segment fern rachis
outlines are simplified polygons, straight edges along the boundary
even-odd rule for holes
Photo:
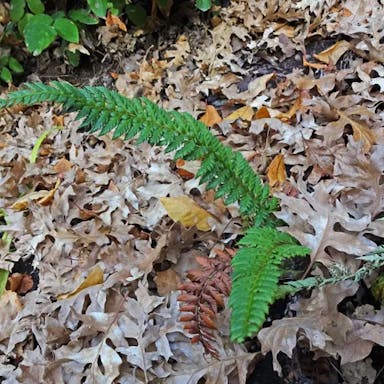
[[[175,151],[175,158],[182,158],[186,160],[201,160],[201,166],[196,176],[203,182],[207,183],[207,189],[216,189],[216,197],[223,197],[226,204],[238,201],[241,215],[253,226],[246,232],[244,238],[238,243],[241,247],[232,261],[233,269],[233,282],[230,303],[232,308],[231,337],[237,341],[242,341],[256,332],[261,327],[270,304],[273,300],[278,288],[278,279],[281,274],[280,265],[284,259],[296,255],[306,254],[309,250],[298,245],[292,237],[275,229],[273,213],[278,207],[278,200],[271,196],[269,189],[254,172],[242,155],[223,145],[209,130],[203,123],[196,121],[190,114],[164,110],[145,98],[129,99],[115,92],[102,87],[86,87],[81,90],[65,82],[52,82],[50,86],[40,83],[25,84],[25,89],[8,94],[6,99],[0,99],[0,108],[18,104],[30,105],[43,102],[53,102],[62,104],[64,110],[77,112],[77,119],[83,119],[82,126],[91,126],[90,132],[99,131],[101,135],[113,132],[113,139],[124,135],[125,139],[136,138],[139,143],[146,141],[151,144],[165,147],[165,151]]]

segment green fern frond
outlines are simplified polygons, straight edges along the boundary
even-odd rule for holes
[[[196,121],[190,114],[164,110],[145,98],[129,99],[115,92],[102,87],[86,87],[79,89],[66,82],[53,82],[49,85],[38,83],[26,84],[25,89],[8,94],[5,99],[0,99],[0,108],[18,104],[31,105],[44,102],[53,102],[62,104],[64,112],[77,112],[77,119],[82,120],[81,126],[90,127],[89,132],[98,132],[102,135],[112,132],[113,138],[136,139],[139,143],[145,141],[153,145],[163,146],[167,152],[175,150],[175,158],[182,158],[188,160],[201,160],[201,166],[197,174],[201,183],[207,183],[207,189],[215,189],[217,198],[223,197],[226,205],[238,201],[240,213],[249,225],[254,225],[240,242],[241,247],[233,260],[233,282],[230,303],[233,310],[231,324],[231,337],[238,342],[258,331],[265,318],[269,304],[273,302],[278,288],[278,282],[281,272],[279,267],[282,260],[295,255],[303,255],[309,253],[306,248],[298,246],[293,238],[271,227],[276,223],[272,213],[278,209],[278,200],[271,196],[269,189],[254,172],[242,155],[223,145],[209,130],[203,123]]]
[[[240,214],[247,218],[250,223],[263,224],[271,220],[271,213],[278,208],[278,201],[270,195],[268,186],[264,185],[240,153],[236,153],[224,146],[220,142],[203,123],[196,121],[190,114],[173,111],[165,111],[152,102],[145,98],[129,99],[115,92],[102,87],[86,87],[79,89],[68,83],[55,81],[48,85],[37,83],[26,84],[25,89],[8,94],[6,99],[0,100],[0,108],[18,104],[30,105],[43,102],[54,102],[62,104],[65,111],[78,112],[77,119],[83,119],[82,126],[90,126],[90,133],[99,131],[103,135],[113,131],[113,139],[124,135],[125,139],[136,138],[139,143],[146,141],[151,144],[165,146],[167,151],[176,150],[175,158],[182,158],[188,160],[202,160],[201,167],[198,174],[202,182],[206,182],[208,188],[217,190],[216,197],[223,197],[227,205],[239,200]]]
[[[230,304],[232,308],[231,325],[231,338],[236,341],[241,342],[247,337],[251,336],[259,330],[265,319],[270,304],[274,301],[278,288],[278,283],[281,272],[280,266],[283,260],[295,256],[305,256],[310,250],[297,244],[297,241],[288,234],[269,227],[251,227],[239,243],[241,247],[232,261],[233,271]]]

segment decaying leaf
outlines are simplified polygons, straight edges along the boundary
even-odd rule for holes
[[[208,219],[213,219],[213,216],[187,196],[179,196],[177,197],[166,197],[160,198],[160,201],[166,210],[168,214],[174,221],[179,221],[184,227],[189,228],[195,226],[202,231],[209,231],[212,229],[210,221]]]

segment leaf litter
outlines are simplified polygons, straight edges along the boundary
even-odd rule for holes
[[[8,219],[0,223],[0,231],[12,237],[12,248],[0,246],[0,268],[11,271],[17,260],[30,258],[39,275],[38,288],[23,295],[7,290],[1,297],[0,374],[6,382],[167,383],[244,383],[258,354],[248,352],[244,345],[231,344],[225,327],[219,325],[215,345],[220,360],[205,355],[202,345],[189,343],[191,337],[180,322],[176,288],[192,268],[198,268],[195,257],[214,255],[213,248],[231,246],[242,231],[236,205],[223,208],[193,178],[199,164],[173,163],[171,156],[145,144],[138,146],[108,137],[97,138],[80,132],[72,115],[65,116],[61,131],[52,129],[57,125],[53,109],[45,107],[0,112],[0,159],[1,163],[0,206]],[[354,272],[361,265],[357,257],[374,250],[383,240],[383,111],[383,7],[379,1],[287,1],[239,0],[222,8],[210,27],[191,15],[191,25],[166,32],[150,50],[125,56],[120,46],[128,41],[118,20],[112,20],[119,28],[102,38],[122,65],[113,77],[117,90],[128,97],[143,95],[169,109],[185,110],[205,122],[222,141],[243,153],[255,170],[276,186],[272,190],[281,200],[281,211],[276,214],[288,224],[283,228],[312,250],[309,265],[303,273],[324,276],[334,267]],[[335,360],[347,378],[353,362],[366,362],[369,377],[373,378],[370,356],[373,346],[384,346],[382,309],[360,300],[352,300],[360,287],[355,283],[344,282],[312,290],[311,296],[297,295],[288,304],[288,315],[265,325],[258,335],[262,353],[272,352],[274,369],[284,374],[278,358],[282,353],[292,358],[305,339],[316,359],[326,356]],[[169,217],[161,201],[175,202],[183,196],[190,202],[183,211]],[[29,161],[33,148],[44,132],[51,132],[41,144],[34,164]],[[194,216],[194,210],[203,216],[203,224],[196,228],[200,218]],[[130,38],[131,49],[142,38]],[[96,280],[86,278],[97,270]],[[340,306],[348,301],[349,311]],[[364,281],[368,289],[373,280]]]

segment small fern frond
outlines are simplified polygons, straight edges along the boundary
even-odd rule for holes
[[[264,321],[270,305],[274,300],[278,287],[278,283],[281,273],[280,266],[282,261],[293,256],[305,256],[310,250],[297,244],[296,240],[288,234],[269,227],[251,227],[238,244],[242,246],[236,254],[232,261],[233,272],[232,281],[232,289],[230,297],[230,304],[232,308],[231,325],[231,337],[234,341],[241,342],[247,337],[254,335],[260,328]]]
[[[176,151],[175,157],[190,160],[202,160],[201,168],[198,174],[202,182],[206,182],[208,187],[216,189],[216,197],[223,197],[227,205],[238,200],[241,214],[250,222],[259,225],[267,223],[272,219],[271,213],[278,207],[278,200],[271,196],[268,186],[264,185],[241,154],[233,151],[229,148],[222,145],[203,123],[195,120],[190,114],[173,111],[165,111],[152,102],[145,98],[129,99],[115,92],[102,87],[95,87],[87,86],[80,90],[68,83],[55,81],[48,85],[37,83],[26,84],[25,89],[7,94],[7,99],[0,99],[0,107],[6,107],[16,104],[30,105],[43,102],[53,102],[62,104],[64,111],[78,112],[77,119],[83,119],[82,126],[90,126],[90,132],[99,132],[103,135],[113,131],[113,139],[122,136],[126,139],[136,138],[138,142],[146,141],[153,145],[161,145],[166,147],[166,151]]]

